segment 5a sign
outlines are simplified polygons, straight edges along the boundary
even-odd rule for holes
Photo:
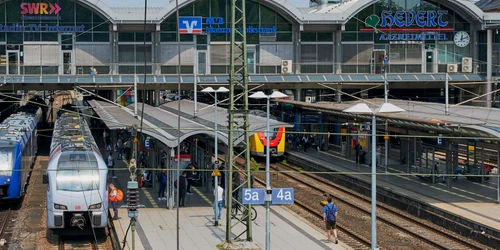
[[[52,15],[52,14],[56,15],[60,12],[61,8],[57,3],[51,4],[53,3],[32,3],[24,2],[20,4],[21,11],[21,15],[28,15],[26,14],[33,15]]]
[[[202,32],[202,17],[179,17],[178,23],[179,27],[179,33],[182,34],[201,34]]]
[[[254,188],[247,189],[249,188],[244,188],[242,189],[243,195],[242,204],[246,205],[247,204],[258,205],[263,204],[265,203],[264,196],[265,194],[264,189]]]

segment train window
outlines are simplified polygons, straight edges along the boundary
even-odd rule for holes
[[[1,148],[0,151],[0,175],[10,175],[12,174],[13,162],[13,152],[11,148]]]
[[[66,169],[62,169],[57,171],[56,178],[56,189],[60,191],[76,192],[87,191],[98,190],[99,186],[99,172],[96,170],[88,170]]]
[[[86,156],[88,155],[84,154],[70,154],[70,161],[87,161],[87,157]]]

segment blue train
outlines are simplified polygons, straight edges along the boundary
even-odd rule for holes
[[[26,190],[28,179],[31,173],[31,169],[35,161],[38,148],[38,130],[44,123],[43,117],[44,115],[44,109],[41,105],[43,101],[38,100],[35,98],[30,100],[30,103],[22,107],[15,113],[6,118],[0,125],[0,200],[12,200],[17,199],[23,196]],[[40,105],[34,104],[39,103]]]

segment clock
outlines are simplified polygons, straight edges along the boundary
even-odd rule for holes
[[[461,47],[466,47],[470,42],[470,36],[467,32],[463,31],[460,31],[456,33],[454,37],[454,42],[456,46]]]

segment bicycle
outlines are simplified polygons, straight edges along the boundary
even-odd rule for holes
[[[238,218],[239,215],[239,220],[246,220],[246,219],[248,216],[248,208],[247,210],[246,206],[241,206],[238,204],[234,204],[234,205],[231,212],[232,218]],[[251,208],[251,220],[254,221],[257,217],[257,212],[253,206]]]

